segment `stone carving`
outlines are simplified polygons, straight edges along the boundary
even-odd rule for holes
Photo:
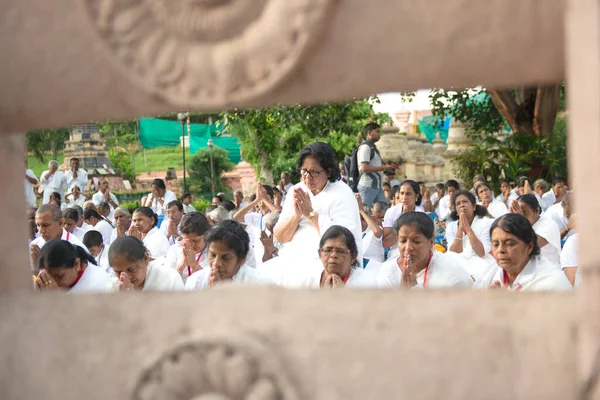
[[[316,41],[325,24],[326,17],[335,0],[100,0],[82,0],[94,26],[122,71],[144,88],[176,106],[221,108],[256,98],[267,93],[281,83],[300,62],[302,58]]]
[[[133,400],[198,400],[203,399],[296,400],[301,398],[282,365],[275,355],[273,349],[266,349],[261,343],[247,338],[224,337],[215,339],[203,339],[179,346],[167,352],[157,361],[143,372],[134,391]]]

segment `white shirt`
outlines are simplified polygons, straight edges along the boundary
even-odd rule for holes
[[[313,210],[319,214],[318,219],[320,235],[307,218],[302,217],[298,227],[291,241],[286,243],[279,253],[279,257],[269,260],[286,259],[296,263],[306,258],[318,259],[318,252],[320,237],[330,227],[334,225],[342,225],[351,231],[355,239],[359,253],[359,259],[362,263],[362,229],[357,202],[349,186],[341,181],[332,183],[328,182],[321,192],[314,196],[302,182],[296,184],[293,189],[300,188],[309,195]],[[285,202],[277,225],[283,224],[294,215],[294,201]]]
[[[169,242],[165,235],[157,227],[153,227],[146,235],[142,241],[144,245],[149,252],[150,253],[150,257],[156,260],[162,259],[166,256],[170,246]],[[162,262],[165,260],[161,260],[161,264]]]
[[[164,266],[171,268],[177,271],[177,267],[184,257],[183,252],[182,246],[178,243],[169,247],[165,261]],[[206,249],[201,252],[195,255],[196,260],[203,269],[210,268],[208,261],[208,253]],[[180,275],[181,275],[183,281],[185,284],[190,274],[191,268],[185,267]]]
[[[515,280],[509,290],[513,291],[571,291],[573,288],[564,273],[552,263],[543,257],[539,256],[533,256]],[[483,289],[488,289],[493,282],[497,281],[503,284],[504,280],[504,270],[500,267],[496,265],[494,268],[490,269],[486,275],[476,283],[476,288]]]
[[[61,240],[65,240],[74,245],[81,247],[89,253],[89,251],[85,245],[74,235],[66,231],[63,227],[62,232]],[[37,245],[40,249],[44,246],[46,242],[41,235],[32,241],[30,245]]]
[[[402,211],[403,205],[401,204],[397,204],[387,210],[384,216],[383,227],[386,228],[393,228],[396,221],[402,215]],[[414,212],[424,212],[424,207],[415,205]]]
[[[507,206],[509,210],[510,208],[510,207],[513,201],[517,200],[521,195],[519,194],[518,189],[514,189],[508,199],[508,204]],[[536,198],[540,206],[542,206],[542,198],[535,192],[530,193],[533,194]]]
[[[148,264],[145,282],[142,291],[180,291],[184,290],[184,285],[180,275],[177,271],[163,266],[157,261],[153,261]]]
[[[92,196],[92,200],[96,206],[98,206],[103,202],[105,201],[105,195],[101,192],[99,191]],[[109,196],[112,201],[119,206],[119,202],[116,196],[111,192],[109,192]],[[114,209],[114,208],[112,204],[108,203],[110,207],[110,213],[109,218],[113,219],[112,218],[112,216]]]
[[[65,175],[62,171],[58,170],[54,173],[50,175],[48,179],[45,179],[45,175],[50,171],[48,169],[42,173],[40,177],[40,181],[44,186],[44,191],[42,204],[47,204],[49,201],[50,194],[54,192],[58,192],[62,196],[65,190],[66,184],[66,180]]]
[[[439,194],[438,196],[437,190],[431,197],[430,199],[432,204],[436,204],[434,203],[438,200]],[[438,207],[435,207],[434,211],[438,217],[439,219],[440,206],[439,202],[437,206]]]
[[[429,265],[428,269],[424,269],[419,272],[416,277],[417,284],[414,288],[424,288],[425,273],[427,272],[427,280],[425,288],[429,289],[472,288],[473,282],[468,273],[454,257],[450,257],[443,253],[433,250],[433,256]],[[402,272],[397,262],[400,256],[389,259],[382,265],[378,276],[379,286],[383,288],[393,288],[401,286]]]
[[[562,204],[558,203],[548,208],[548,209],[543,215],[544,217],[548,217],[552,218],[557,225],[561,230],[566,227],[569,221],[568,220],[564,213],[564,209]]]
[[[88,182],[88,173],[82,169],[78,169],[77,174],[77,178],[73,178],[73,172],[70,168],[65,174],[67,191],[71,191],[72,187],[76,185],[79,187],[80,191],[84,191],[87,186]]]
[[[270,278],[254,268],[250,268],[245,265],[242,265],[236,274],[231,278],[231,283],[238,284],[272,284],[273,282]],[[187,280],[185,286],[185,290],[193,291],[207,289],[209,286],[211,272],[211,268],[205,268],[192,274]]]
[[[109,276],[114,277],[115,275],[114,271],[110,265],[108,257],[109,251],[109,247],[111,246],[105,245],[102,249],[97,257],[95,257],[96,262],[98,267],[99,267],[106,272]]]
[[[81,206],[83,209],[83,205],[86,201],[86,198],[81,193],[77,199],[74,198],[74,195],[65,198],[61,205],[61,209],[65,210],[63,209],[71,208],[74,206]]]
[[[184,212],[184,213],[188,214],[189,213],[194,212],[197,210],[191,204],[189,205],[183,204]]]
[[[167,238],[171,246],[175,244],[176,242],[176,238],[171,236],[168,236],[168,232],[169,220],[167,219],[168,220],[164,220],[159,229]],[[181,220],[177,226],[177,232],[179,238],[182,234],[180,228],[181,222]]]
[[[504,215],[508,213],[509,211],[505,204],[503,202],[496,199],[493,199],[491,203],[488,205],[487,209],[490,214],[495,218],[499,218]]]
[[[84,227],[80,228],[76,226],[71,234],[73,235],[82,242],[83,242],[83,237],[84,237],[86,232],[88,231],[83,228]]]
[[[117,228],[115,227],[112,232],[110,240],[110,244],[116,240],[119,236],[118,235]],[[127,229],[125,232],[125,236],[129,236],[129,233]]]
[[[545,239],[548,243],[544,246],[540,248],[541,255],[559,267],[560,263],[561,241],[560,230],[552,218],[548,216],[541,216],[533,226],[535,233],[539,236]]]
[[[30,183],[27,179],[24,179],[25,183],[25,198],[26,202],[29,207],[35,207],[36,201],[36,195],[35,195],[33,187],[34,185]],[[33,178],[37,179],[37,178],[31,169],[26,169],[25,174],[30,177]]]
[[[106,246],[110,245],[111,241],[111,237],[113,232],[113,228],[112,227],[109,223],[104,220],[101,220],[97,222],[95,226],[90,229],[93,230],[100,232],[102,236],[104,245]]]
[[[362,244],[364,251],[363,257],[366,259],[373,260],[382,263],[384,262],[384,252],[382,240],[383,236],[378,238],[374,234],[370,227],[367,226],[366,230],[363,233]]]
[[[484,257],[479,257],[471,245],[469,237],[465,234],[462,237],[462,253],[455,253],[448,250],[449,256],[457,256],[463,259],[458,261],[462,266],[471,276],[471,278],[477,280],[489,269],[489,265],[494,262],[493,257],[489,254],[492,248],[490,234],[489,230],[494,221],[492,218],[475,216],[471,226],[472,231],[482,244],[484,249]],[[448,222],[446,228],[446,239],[448,244],[448,248],[450,248],[456,237],[458,229],[458,220],[456,221]]]
[[[440,201],[438,204],[439,214],[436,210],[436,213],[438,217],[441,221],[444,221],[449,218],[451,210],[450,209],[450,203],[451,199],[449,194],[446,194]]]
[[[88,264],[79,280],[68,292],[69,294],[74,293],[87,293],[110,292],[112,289],[112,281],[110,276],[101,268],[92,264]]]
[[[560,262],[562,270],[575,267],[577,268],[574,284],[574,288],[577,289],[580,287],[581,281],[581,277],[578,258],[578,234],[574,234],[567,240],[561,252],[560,257]]]
[[[556,203],[557,198],[552,189],[549,190],[549,191],[545,193],[542,197],[542,201],[541,205],[544,211]]]
[[[158,216],[167,214],[166,213],[166,208],[169,203],[174,200],[178,200],[174,193],[170,190],[166,190],[163,196],[164,200],[164,204],[162,206],[160,203],[158,198],[153,198],[153,200],[150,208],[155,212]]]
[[[284,191],[287,193],[291,192],[289,191],[294,187],[294,183],[293,185],[291,182],[287,184],[284,187]],[[242,204],[241,206],[240,204],[240,208],[243,208]]]
[[[321,278],[324,271],[323,267],[318,268],[307,268],[299,271],[295,274],[288,276],[284,286],[289,289],[320,289]],[[344,286],[346,288],[378,288],[377,276],[359,267],[350,268],[350,274]]]

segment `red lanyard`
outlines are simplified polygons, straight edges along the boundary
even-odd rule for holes
[[[70,232],[68,230],[67,233],[66,241],[69,241],[70,236]]]
[[[204,250],[203,250],[196,259],[196,261],[199,265],[199,261],[203,254]],[[188,270],[188,276],[191,276],[192,272],[191,273],[191,269],[189,265],[187,266]]]
[[[75,281],[69,288],[72,288],[78,283],[82,276],[84,272],[84,268],[82,267],[80,271],[76,280]]]
[[[343,279],[343,283],[346,284],[349,279],[350,275],[350,271],[347,276]]]
[[[508,275],[506,271],[507,270],[503,270],[503,278],[504,286],[508,286]],[[522,285],[520,284],[518,284],[514,290],[514,291],[518,292],[522,289]]]
[[[426,268],[424,274],[423,288],[426,288],[428,277],[428,272],[431,261],[433,256],[433,252],[431,250],[430,255],[430,256],[427,267]]]

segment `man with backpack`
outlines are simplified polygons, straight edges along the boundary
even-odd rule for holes
[[[368,123],[363,130],[363,135],[366,139],[355,150],[352,155],[352,161],[356,160],[351,167],[354,171],[349,172],[351,186],[355,192],[359,192],[364,204],[370,206],[376,202],[388,202],[382,189],[382,185],[384,181],[384,171],[394,171],[400,167],[396,164],[390,163],[385,165],[375,144],[380,138],[380,126],[375,123]]]

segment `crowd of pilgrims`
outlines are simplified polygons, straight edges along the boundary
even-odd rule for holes
[[[140,291],[195,291],[226,283],[275,285],[287,288],[398,288],[415,289],[444,288],[503,289],[513,291],[572,290],[580,285],[577,256],[577,235],[574,230],[573,193],[567,191],[564,179],[557,176],[550,185],[541,180],[532,183],[525,176],[519,179],[514,188],[506,180],[499,183],[500,192],[496,197],[484,177],[477,175],[470,190],[465,190],[454,180],[429,188],[412,180],[398,181],[390,177],[382,188],[389,203],[379,202],[367,207],[349,187],[332,148],[323,142],[306,145],[297,157],[297,166],[302,180],[293,186],[285,173],[277,187],[258,184],[256,191],[247,201],[239,190],[231,201],[219,194],[204,214],[193,209],[189,193],[179,201],[160,179],[153,180],[151,193],[133,213],[120,206],[104,180],[93,199],[76,204],[61,204],[59,193],[49,194],[46,204],[30,209],[30,252],[34,285],[37,290],[63,290],[71,292]]]

